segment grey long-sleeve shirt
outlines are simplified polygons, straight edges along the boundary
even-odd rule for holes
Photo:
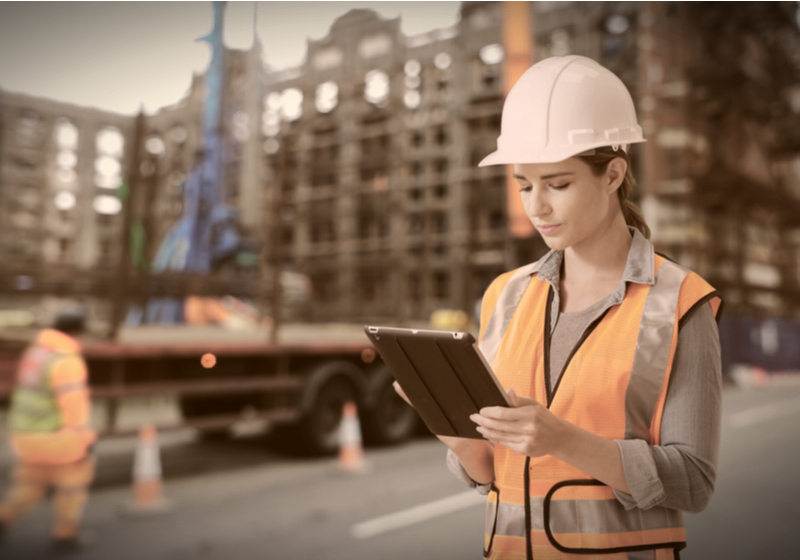
[[[647,509],[656,505],[691,512],[701,511],[709,503],[715,485],[721,425],[721,365],[718,327],[709,303],[697,310],[684,324],[680,330],[661,423],[661,445],[653,446],[642,440],[615,440],[620,450],[623,468],[630,495],[614,489],[615,496],[627,510],[636,507]],[[640,269],[646,241],[635,234],[621,287],[614,294],[585,310],[575,313],[559,314],[557,292],[554,303],[550,358],[551,382],[554,386],[570,351],[594,318],[623,297],[629,269]],[[469,478],[454,453],[449,450],[447,461],[449,468],[462,481],[484,493],[488,493],[489,485],[479,486]],[[552,252],[544,258],[552,257],[550,271],[556,286],[561,259]]]

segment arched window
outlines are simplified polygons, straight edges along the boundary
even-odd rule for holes
[[[321,113],[330,113],[338,104],[338,98],[339,88],[335,81],[327,81],[318,85],[316,89],[316,99],[315,103],[317,110]]]
[[[384,72],[380,70],[371,70],[365,76],[365,99],[372,104],[379,106],[384,106],[388,100],[390,91],[390,83],[389,76]]]

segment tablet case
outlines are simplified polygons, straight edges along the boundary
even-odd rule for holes
[[[473,336],[469,333],[370,326],[365,326],[365,332],[429,429],[438,435],[483,439],[480,433],[476,432],[477,425],[469,419],[470,415],[487,406],[511,406],[505,392],[481,353]]]

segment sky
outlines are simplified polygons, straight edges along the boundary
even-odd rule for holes
[[[125,114],[135,114],[142,103],[148,114],[179,101],[188,90],[193,72],[203,72],[211,59],[209,46],[194,40],[208,33],[212,26],[211,2],[0,2],[0,89],[29,94]],[[324,37],[335,19],[354,8],[372,8],[383,18],[403,17],[401,27],[406,36],[457,24],[459,2],[335,2],[228,2],[226,6],[224,38],[228,47],[246,49],[252,45],[254,11],[257,15],[257,29],[265,49],[265,62],[278,69],[295,66],[303,62],[307,38],[319,39]]]

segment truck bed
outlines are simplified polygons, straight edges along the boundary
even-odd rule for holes
[[[267,328],[249,331],[234,331],[215,326],[182,326],[151,325],[139,327],[121,329],[118,336],[118,343],[124,346],[153,345],[207,344],[222,345],[258,345],[271,343],[271,333]],[[339,344],[368,345],[369,341],[363,331],[363,325],[355,324],[329,323],[331,324],[283,324],[279,330],[277,340],[278,344],[296,346],[323,344]]]
[[[272,344],[270,330],[232,331],[217,326],[157,325],[120,329],[117,340],[108,340],[93,336],[81,337],[86,359],[90,362],[130,358],[153,359],[176,357],[198,357],[207,352],[219,356],[289,354],[315,355],[342,352],[356,355],[366,348],[370,348],[371,344],[363,332],[363,325],[333,323],[329,324],[285,324],[280,329],[277,343]],[[35,338],[38,329],[0,329],[0,398],[11,391],[18,359],[25,346]]]

